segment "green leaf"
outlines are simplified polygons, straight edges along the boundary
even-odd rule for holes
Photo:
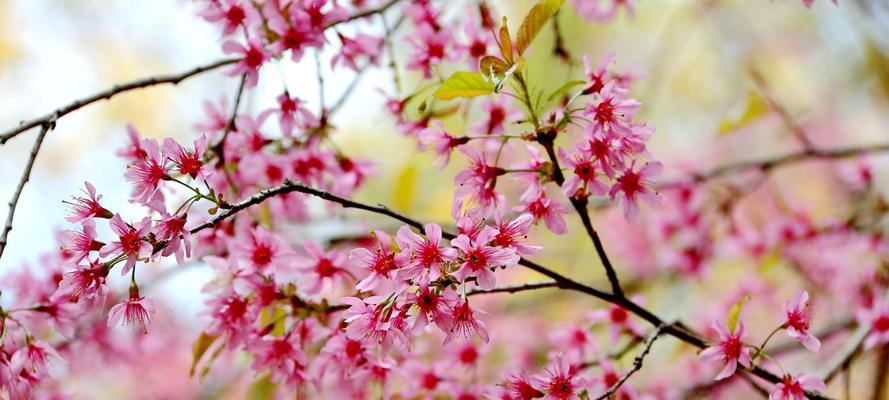
[[[443,100],[448,100],[460,97],[470,98],[479,96],[489,94],[494,92],[494,85],[490,82],[484,79],[481,73],[474,72],[458,71],[451,75],[433,94],[437,98]]]
[[[754,90],[749,90],[746,96],[743,108],[740,112],[736,112],[734,116],[730,116],[724,119],[720,124],[718,128],[718,135],[724,135],[733,132],[746,126],[764,116],[768,111],[768,104],[766,99],[758,92]]]
[[[526,16],[521,25],[518,32],[515,46],[518,55],[521,56],[531,43],[546,23],[558,10],[566,0],[540,0],[529,12]]]
[[[251,400],[265,400],[272,399],[273,397],[276,385],[271,381],[270,376],[266,374],[254,382],[248,389],[247,397]]]
[[[587,83],[582,80],[571,81],[566,83],[548,96],[547,101],[551,101],[555,100],[564,95],[568,92],[575,87]]]
[[[734,332],[739,319],[740,313],[744,303],[751,299],[751,295],[747,294],[731,307],[727,316],[726,317],[726,324],[730,332]]]
[[[193,360],[189,372],[189,376],[194,376],[195,370],[198,363],[212,344],[217,340],[218,336],[207,334],[206,332],[202,332],[194,343],[192,348]]]

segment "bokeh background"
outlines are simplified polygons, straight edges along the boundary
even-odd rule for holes
[[[588,53],[594,61],[613,51],[621,68],[639,74],[632,94],[644,104],[638,116],[658,129],[648,148],[667,166],[665,177],[737,160],[765,158],[798,149],[781,116],[763,110],[753,77],[756,72],[817,145],[827,147],[889,140],[889,6],[878,0],[841,0],[838,5],[819,0],[808,10],[797,0],[638,0],[635,17],[621,13],[610,23],[593,23],[580,19],[568,6],[558,15],[568,49],[576,58]],[[218,30],[196,16],[197,5],[183,0],[0,0],[0,130],[117,83],[156,74],[178,72],[222,57]],[[180,84],[130,92],[67,115],[47,137],[19,205],[8,249],[0,262],[0,274],[35,263],[41,253],[53,250],[58,230],[67,228],[62,201],[79,191],[86,179],[100,189],[107,202],[127,215],[128,186],[122,178],[126,164],[113,153],[127,142],[125,124],[132,123],[145,137],[174,137],[188,143],[196,135],[191,125],[203,119],[202,101],[232,96],[238,80],[213,71]],[[432,156],[415,152],[415,142],[396,133],[392,119],[384,112],[381,91],[394,92],[386,69],[369,72],[336,119],[334,140],[346,153],[376,160],[379,172],[358,195],[360,199],[389,205],[419,219],[449,223],[453,174],[459,163],[442,172],[431,165]],[[201,287],[211,275],[201,264],[171,275],[151,291],[171,307],[183,341],[165,349],[187,368],[189,343],[200,329]],[[259,87],[245,95],[242,112],[258,112],[270,106],[284,85],[316,109],[319,93],[311,56],[300,62],[265,67]],[[537,228],[533,239],[547,248],[537,258],[600,288],[605,284],[585,236],[558,237]],[[826,218],[842,215],[835,187],[819,177],[826,170],[789,168],[778,173],[772,185],[793,194],[795,203]],[[671,282],[660,289],[652,307],[667,317],[700,313],[706,293],[734,287],[739,278],[735,271],[692,282]],[[594,306],[589,302],[541,292],[510,298],[511,324],[544,308],[554,325]],[[552,31],[547,28],[537,40],[528,64],[532,80],[551,89],[582,75],[582,66],[563,64],[551,55]],[[11,197],[37,131],[33,129],[0,147],[0,221],[6,218],[5,200]],[[626,229],[608,229],[621,218],[608,212],[595,215],[597,223],[620,263]],[[329,72],[325,88],[329,102],[345,89],[353,77],[352,72]],[[494,9],[518,22],[532,1],[489,1]],[[304,227],[301,235],[332,235],[355,226],[322,220],[316,227]],[[116,392],[74,377],[75,385],[114,397]],[[419,77],[402,71],[406,88],[419,86]],[[445,12],[464,13],[469,3],[457,0]],[[887,176],[877,167],[877,188],[885,188]],[[395,50],[403,60],[409,50],[400,40]],[[580,224],[569,214],[569,230],[577,233]],[[510,278],[518,281],[535,278],[523,272]],[[193,385],[183,370],[182,386]],[[878,166],[886,164],[877,156],[872,161]]]

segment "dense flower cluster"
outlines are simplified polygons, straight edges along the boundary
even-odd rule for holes
[[[77,357],[92,350],[110,360],[138,362],[141,350],[174,344],[151,336],[175,336],[156,322],[171,311],[148,290],[160,264],[207,264],[214,278],[203,286],[202,331],[191,347],[191,375],[238,375],[236,363],[216,360],[246,355],[254,386],[280,393],[339,398],[558,399],[679,399],[703,387],[721,390],[751,373],[765,380],[774,399],[799,399],[824,393],[828,377],[788,372],[767,345],[777,332],[784,330],[797,347],[823,352],[814,302],[840,298],[857,311],[854,323],[865,332],[861,345],[866,350],[889,344],[889,306],[886,275],[880,272],[889,254],[884,236],[859,214],[840,222],[815,221],[803,210],[787,212],[773,198],[758,205],[769,215],[738,205],[741,188],[726,194],[709,189],[702,174],[660,185],[662,165],[647,148],[655,129],[639,119],[642,104],[631,95],[636,75],[617,69],[613,53],[596,63],[584,56],[581,78],[542,95],[523,58],[541,26],[564,2],[541,0],[516,32],[483,1],[468,7],[459,25],[437,1],[205,0],[198,15],[221,31],[220,50],[232,59],[225,73],[241,80],[235,100],[204,103],[205,120],[196,124],[197,138],[190,142],[144,137],[128,125],[128,141],[117,153],[128,164],[123,176],[138,215],[108,203],[91,183],[69,201],[71,229],[61,232],[59,250],[41,259],[42,275],[24,271],[3,279],[12,290],[0,311],[0,394],[12,398],[50,398],[63,392],[48,378],[54,364],[73,359],[72,369],[89,364]],[[313,110],[295,89],[275,94],[274,107],[254,113],[241,110],[241,97],[253,90],[275,64],[327,56],[333,72],[358,73],[389,58],[394,40],[410,47],[403,67],[426,81],[407,95],[398,90],[386,104],[399,132],[433,155],[440,168],[456,163],[450,221],[422,223],[384,207],[358,203],[351,198],[376,172],[374,161],[350,157],[337,146],[332,116],[340,102]],[[771,299],[781,283],[757,276],[721,296],[715,318],[697,318],[690,326],[657,318],[631,286],[644,287],[646,278],[661,272],[700,280],[728,255],[767,265],[774,257],[786,260],[814,287],[789,299]],[[610,302],[559,325],[549,321],[536,332],[510,331],[490,315],[504,310],[484,301],[489,294],[559,287]],[[527,259],[541,252],[536,235],[566,235],[575,210],[584,226],[571,232],[591,240],[613,292],[601,292]],[[321,202],[392,216],[404,224],[336,241],[292,229],[338,213],[334,206],[315,212]],[[685,354],[675,370],[644,382],[630,381],[659,337],[668,335],[703,349]],[[574,0],[575,12],[585,19],[606,23],[622,10],[632,17],[635,1]],[[608,227],[621,262],[620,283],[588,210],[613,205],[621,211]],[[741,306],[751,296],[762,298],[774,331],[740,321]],[[346,27],[371,25],[392,9],[409,31],[398,36],[384,20],[384,36]],[[545,275],[554,281],[508,286],[522,265]],[[859,167],[848,186],[871,196],[872,170]],[[713,328],[710,343],[695,331],[707,322]],[[460,113],[465,121],[459,129],[447,119]],[[641,347],[641,354],[629,364],[624,356]],[[887,212],[881,196],[872,215]],[[847,276],[850,259],[863,266]],[[463,69],[444,79],[441,70]],[[672,382],[679,371],[688,382]]]

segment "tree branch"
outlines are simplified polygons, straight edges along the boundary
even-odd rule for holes
[[[649,353],[654,343],[666,326],[664,325],[658,325],[655,329],[644,342],[644,347],[641,353],[634,360],[633,368],[626,373],[603,394],[595,400],[604,400],[613,396],[628,379],[642,368],[644,359]]]
[[[658,316],[627,298],[604,292],[571,279],[531,260],[521,258],[519,264],[554,280],[557,288],[580,292],[612,304],[620,306],[656,327],[661,327],[662,332],[698,348],[703,348],[708,345],[699,335],[681,323],[667,324]],[[225,211],[217,215],[206,222],[190,230],[193,234],[213,226],[254,205],[260,204],[267,199],[278,195],[295,192],[307,194],[339,204],[346,208],[355,208],[390,217],[423,232],[423,224],[411,218],[391,210],[383,205],[372,206],[344,198],[331,193],[309,187],[303,184],[288,179],[281,185],[263,190],[236,204],[224,205]],[[750,373],[775,384],[781,381],[780,377],[756,365]],[[807,393],[810,398],[816,400],[829,399],[816,393]],[[453,233],[442,231],[442,238],[451,239],[456,237]]]
[[[10,139],[32,128],[46,124],[53,124],[60,118],[72,112],[95,102],[109,99],[117,94],[137,89],[164,84],[176,84],[191,77],[234,63],[237,59],[224,59],[177,74],[160,75],[141,79],[121,84],[117,84],[106,90],[75,101],[48,114],[28,121],[23,121],[16,127],[0,135],[0,144],[4,144]]]
[[[40,132],[36,138],[24,171],[12,198],[9,202],[9,210],[0,240],[0,256],[1,258],[8,242],[8,234],[12,229],[14,216],[19,199],[25,185],[30,179],[31,171],[44,139],[49,130],[53,129],[55,122],[44,122]]]

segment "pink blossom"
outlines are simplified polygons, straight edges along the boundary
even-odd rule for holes
[[[39,376],[47,373],[47,367],[51,358],[62,360],[61,355],[49,344],[39,340],[29,339],[26,345],[17,349],[10,358],[9,363],[9,368],[17,374],[22,371],[33,373]]]
[[[299,385],[306,380],[306,368],[308,360],[300,345],[296,340],[298,335],[288,334],[282,337],[267,337],[251,343],[248,347],[255,356],[251,368],[257,371],[271,371],[271,378],[273,382],[283,383],[293,386]]]
[[[227,98],[223,97],[219,102],[218,108],[213,102],[205,100],[202,104],[204,111],[208,118],[205,122],[196,123],[193,128],[198,132],[209,133],[214,133],[221,132],[227,127],[230,117],[228,107],[229,107]]]
[[[105,245],[100,250],[100,256],[105,257],[113,255],[125,255],[127,259],[126,263],[121,272],[121,276],[130,271],[138,260],[149,258],[153,252],[152,245],[143,239],[151,231],[151,221],[150,217],[146,217],[134,226],[123,221],[119,214],[115,214],[110,221],[111,230],[118,235],[118,240]]]
[[[877,300],[870,308],[859,311],[857,316],[860,323],[866,326],[870,326],[870,332],[864,342],[864,349],[870,349],[881,344],[889,343],[889,303],[883,301]]]
[[[241,75],[246,75],[245,88],[251,88],[256,86],[259,78],[259,70],[269,57],[261,42],[255,38],[249,40],[246,47],[235,41],[230,40],[223,43],[222,48],[224,53],[240,57],[239,61],[225,73],[232,76]]]
[[[152,139],[143,139],[141,145],[146,153],[146,157],[136,161],[130,165],[128,169],[124,174],[125,179],[133,185],[130,201],[145,205],[149,204],[154,196],[162,186],[163,181],[170,179],[166,165],[165,159],[162,155],[158,143]]]
[[[303,105],[304,101],[295,97],[291,97],[287,90],[276,98],[279,106],[278,109],[272,111],[279,113],[279,122],[282,133],[286,136],[291,136],[294,127],[298,127],[302,129],[318,125],[318,122],[314,115]]]
[[[166,244],[161,253],[162,256],[167,256],[175,254],[178,263],[183,264],[186,257],[191,258],[191,242],[189,230],[185,229],[187,214],[183,214],[178,216],[173,216],[167,215],[165,211],[162,215],[163,217],[155,226],[153,230],[156,238],[166,242]]]
[[[193,179],[200,178],[205,181],[210,171],[205,168],[202,159],[207,146],[207,139],[205,135],[202,135],[193,142],[194,150],[190,152],[186,150],[172,138],[165,139],[163,145],[163,152],[165,157],[171,160],[177,166],[178,172]]]
[[[550,366],[546,368],[547,375],[537,375],[531,378],[535,388],[539,388],[547,395],[543,396],[545,400],[579,400],[581,392],[589,386],[588,380],[582,377],[578,376],[578,371],[570,365],[568,361],[560,355],[555,358]]]
[[[402,251],[402,258],[406,260],[406,264],[400,271],[399,278],[407,280],[417,278],[423,271],[427,272],[429,280],[436,280],[441,276],[440,269],[445,262],[455,261],[457,257],[456,249],[449,247],[441,248],[442,230],[438,224],[428,223],[424,226],[425,238],[419,235],[406,226],[399,228],[396,235],[396,242]]]
[[[507,383],[508,387],[508,395],[510,400],[531,400],[546,395],[534,386],[535,379],[532,377],[528,377],[524,371],[521,371],[510,376]]]
[[[279,236],[260,227],[257,227],[249,230],[249,232],[241,234],[232,247],[232,253],[236,256],[248,261],[254,271],[265,273],[271,273],[276,271],[285,272],[289,269],[293,260],[294,252]]]
[[[363,279],[356,285],[356,289],[363,292],[372,290],[379,286],[382,282],[395,279],[399,266],[404,265],[406,257],[401,255],[396,256],[392,248],[392,243],[390,237],[385,233],[381,231],[375,231],[374,234],[377,243],[373,251],[366,248],[357,248],[352,250],[350,254],[349,259],[356,267],[369,270],[369,275]]]
[[[520,198],[523,204],[515,208],[516,211],[523,211],[527,212],[532,216],[534,221],[538,222],[542,219],[549,230],[554,233],[560,235],[567,233],[567,225],[563,216],[569,211],[567,207],[561,203],[548,197],[543,189],[532,185]]]
[[[432,66],[437,65],[446,59],[453,57],[455,53],[450,51],[454,40],[450,29],[435,29],[427,25],[419,25],[413,35],[407,39],[413,48],[407,67],[410,70],[418,70],[423,72],[424,79],[428,79],[432,77]]]
[[[463,234],[452,240],[451,245],[459,249],[463,261],[460,267],[454,274],[461,282],[466,280],[470,276],[476,276],[479,287],[485,290],[493,289],[496,284],[495,274],[492,269],[502,266],[506,267],[515,266],[520,258],[515,249],[491,246],[487,244],[497,237],[499,231],[489,227],[482,230],[474,240]]]
[[[532,222],[535,220],[531,214],[522,214],[512,219],[504,219],[499,217],[495,218],[497,234],[491,241],[491,245],[507,248],[513,248],[517,253],[527,255],[533,254],[541,250],[542,246],[529,245],[525,244]]]
[[[520,110],[513,108],[510,104],[510,99],[505,96],[496,96],[498,97],[488,98],[482,103],[483,119],[471,128],[471,132],[480,135],[496,135],[506,133],[506,124],[521,119],[524,115]]]
[[[430,322],[434,322],[438,328],[445,332],[449,331],[452,325],[451,308],[456,299],[456,295],[451,291],[440,294],[434,289],[424,284],[419,286],[416,294],[408,293],[406,303],[417,305],[417,313],[412,325],[412,329],[419,329],[424,327]]]
[[[631,119],[641,106],[641,103],[633,99],[627,99],[623,98],[624,90],[616,85],[616,81],[606,84],[599,94],[600,100],[598,103],[590,103],[585,109],[584,114],[605,130],[614,132],[621,136],[629,134],[631,130]]]
[[[112,307],[109,313],[107,324],[108,323],[109,328],[123,323],[134,328],[140,328],[146,335],[148,332],[148,328],[151,322],[151,318],[157,311],[158,305],[156,301],[139,296],[138,289],[131,287],[129,297]]]
[[[88,219],[82,222],[82,232],[72,231],[64,231],[62,247],[69,253],[69,258],[72,263],[77,264],[89,255],[90,252],[99,250],[105,244],[95,240],[97,236],[95,228],[95,224],[92,219]]]
[[[809,296],[806,291],[802,291],[795,296],[792,301],[785,302],[785,311],[787,319],[786,325],[788,335],[801,343],[809,350],[817,352],[820,348],[821,343],[816,337],[809,332],[811,317],[811,310],[809,302]]]
[[[597,168],[594,161],[589,153],[581,151],[572,153],[570,156],[564,149],[560,148],[558,152],[559,157],[568,169],[572,170],[573,174],[566,178],[561,187],[561,191],[565,196],[572,197],[577,196],[584,197],[590,194],[597,195],[603,195],[608,193],[608,187],[597,178]]]
[[[480,338],[486,342],[490,340],[484,323],[475,318],[475,314],[487,314],[480,310],[471,308],[467,299],[461,299],[451,308],[451,317],[452,323],[444,341],[443,345],[446,345],[453,340],[457,335],[467,339],[471,337],[473,333],[478,334]]]
[[[135,162],[143,159],[148,155],[142,147],[141,140],[137,131],[131,124],[127,124],[126,128],[129,140],[129,145],[116,151],[116,155],[125,159],[129,162]]]
[[[823,392],[827,390],[825,383],[820,379],[816,377],[804,374],[800,374],[796,377],[789,375],[785,375],[780,383],[777,383],[774,390],[769,395],[769,400],[804,400],[808,398],[806,391]]]
[[[752,364],[750,353],[750,349],[742,342],[746,335],[746,331],[743,323],[739,321],[734,332],[730,332],[724,321],[720,320],[715,320],[711,326],[718,334],[720,338],[720,343],[706,348],[700,355],[701,360],[708,362],[723,362],[725,366],[720,373],[716,376],[715,380],[721,380],[727,378],[735,373],[738,364],[749,368]]]
[[[357,72],[362,68],[357,64],[357,60],[363,58],[368,60],[367,63],[376,63],[383,45],[383,40],[378,37],[362,33],[357,33],[354,38],[348,38],[341,34],[339,35],[342,45],[340,48],[340,52],[331,58],[331,67],[334,68],[338,65],[343,65]]]
[[[271,44],[272,51],[278,54],[291,50],[291,58],[294,62],[298,62],[304,54],[306,47],[320,48],[324,42],[322,31],[316,24],[323,21],[313,21],[313,17],[303,5],[295,7],[288,7],[287,11],[277,10],[273,2],[267,2],[264,15],[268,18],[268,28],[278,36],[278,40]]]
[[[210,22],[215,22],[223,25],[223,35],[227,36],[233,34],[237,28],[242,27],[247,28],[260,18],[256,10],[251,6],[244,7],[242,3],[251,4],[248,2],[242,2],[238,0],[223,0],[209,2],[206,8],[201,11],[197,14]]]
[[[84,182],[86,189],[85,193],[89,197],[72,197],[73,201],[67,203],[70,207],[70,215],[65,219],[69,222],[74,223],[79,223],[92,218],[111,218],[113,214],[102,206],[99,202],[103,196],[98,194],[92,184],[88,182]]]
[[[627,219],[633,219],[638,213],[638,200],[641,199],[652,204],[657,204],[661,201],[659,194],[653,190],[651,181],[655,176],[660,174],[663,166],[658,162],[646,163],[642,168],[637,171],[633,162],[622,174],[611,188],[609,194],[612,199],[617,198],[623,213]]]
[[[89,265],[76,265],[74,269],[65,273],[57,289],[52,296],[52,301],[62,300],[74,302],[78,302],[82,299],[90,301],[96,298],[103,298],[106,290],[105,281],[108,271],[108,267],[97,260],[90,261]]]
[[[308,256],[304,257],[297,257],[295,264],[296,269],[309,276],[308,281],[301,287],[307,294],[315,294],[319,292],[322,286],[325,281],[340,282],[351,275],[345,268],[346,256],[339,251],[333,250],[327,252],[317,243],[311,240],[303,241],[303,247]]]
[[[434,160],[434,165],[439,165],[441,169],[445,168],[448,164],[453,150],[458,147],[469,142],[469,137],[457,137],[450,135],[439,121],[435,121],[432,126],[422,130],[418,133],[417,138],[421,149],[430,149],[434,151],[438,157]]]

